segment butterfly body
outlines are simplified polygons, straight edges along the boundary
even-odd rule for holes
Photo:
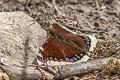
[[[60,24],[53,20],[49,23],[51,23],[53,27],[53,32],[54,34],[49,38],[47,43],[44,45],[42,53],[41,53],[45,62],[48,62],[53,65],[59,65],[59,64],[61,65],[73,63],[78,62],[82,62],[82,58],[85,57],[86,59],[89,58],[85,56],[87,56],[87,52],[88,52],[93,49],[93,46],[94,48],[97,42],[97,40],[94,36],[94,40],[90,39],[93,37],[90,36],[80,35],[68,29],[64,26]],[[92,43],[93,42],[95,43]]]

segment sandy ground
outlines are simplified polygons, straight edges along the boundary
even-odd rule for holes
[[[50,28],[49,24],[48,23],[49,19],[55,19],[64,24],[68,26],[70,26],[77,29],[78,30],[73,30],[76,32],[82,34],[89,34],[94,35],[99,39],[104,41],[109,40],[109,41],[113,40],[120,39],[120,1],[118,0],[0,0],[0,11],[2,12],[18,11],[22,11],[33,17],[42,27],[44,29],[48,31]],[[101,78],[96,78],[97,74],[99,74],[99,72],[96,72],[94,73],[80,77],[79,78],[78,76],[78,80],[102,80]],[[104,76],[104,78],[103,80],[108,80],[111,78],[107,78],[110,76]],[[88,30],[90,32],[81,32],[80,29]],[[119,80],[117,76],[113,76],[114,79],[112,80]],[[77,78],[72,78],[68,80],[76,80]]]

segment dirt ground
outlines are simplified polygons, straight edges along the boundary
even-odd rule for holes
[[[78,33],[89,34],[94,35],[98,38],[97,39],[105,41],[107,40],[109,41],[113,40],[120,39],[120,0],[0,0],[0,11],[3,12],[18,11],[22,11],[33,17],[41,26],[44,29],[48,31],[50,28],[48,24],[49,19],[53,18],[66,25],[77,29],[72,29]],[[73,80],[78,78],[78,80],[109,80],[111,76],[108,76],[108,75],[101,78],[99,77],[98,79],[97,75],[100,73],[98,72],[94,72],[94,73],[80,77],[71,78],[65,80]],[[115,75],[110,79],[115,80],[120,80],[117,78],[119,77]],[[80,30],[80,29],[83,29],[88,31],[82,32]]]

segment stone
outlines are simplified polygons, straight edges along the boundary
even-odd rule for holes
[[[40,25],[35,21],[34,20],[33,18],[22,12],[0,12],[0,59],[2,59],[2,62],[6,65],[8,64],[18,66],[22,66],[28,64],[26,65],[31,65],[33,61],[39,52],[40,45],[41,46],[44,42],[45,40],[47,35],[46,31],[42,29]],[[19,63],[14,62],[16,59],[18,62]]]

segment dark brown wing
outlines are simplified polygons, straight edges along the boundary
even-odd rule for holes
[[[53,60],[59,60],[63,59],[61,60],[72,61],[76,61],[81,59],[81,56],[82,58],[85,54],[86,55],[88,48],[87,50],[87,46],[86,42],[83,37],[81,37],[78,35],[67,34],[67,35],[62,34],[62,35],[57,36],[57,37],[55,36],[49,39],[47,44],[45,45],[44,50],[42,53],[42,54],[44,58],[48,58],[52,57]]]

